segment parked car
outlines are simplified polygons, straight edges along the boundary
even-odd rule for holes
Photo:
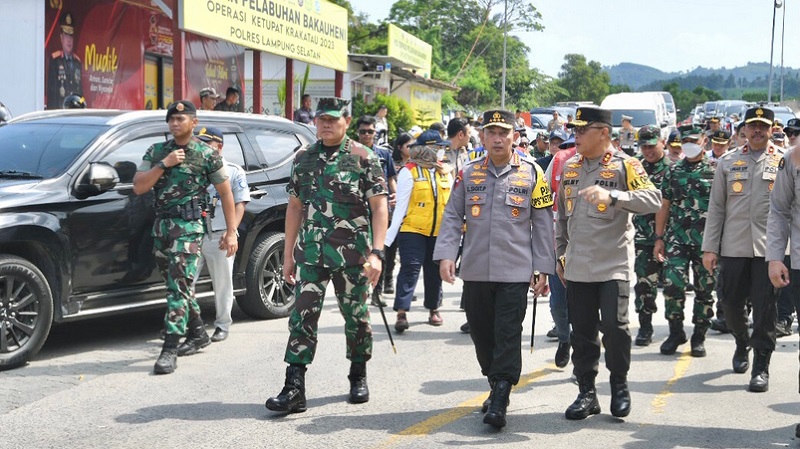
[[[164,306],[166,288],[155,266],[151,230],[154,219],[153,194],[134,195],[131,180],[148,146],[170,139],[163,111],[64,110],[29,113],[0,126],[0,235],[0,370],[24,364],[39,351],[48,336],[52,324]],[[252,196],[239,229],[239,249],[234,261],[234,285],[238,306],[249,316],[260,319],[286,317],[295,303],[292,290],[283,280],[284,217],[288,200],[285,189],[294,152],[315,139],[313,128],[283,119],[246,114],[202,111],[198,113],[199,124],[216,126],[225,134],[223,157],[244,167]],[[205,272],[197,284],[197,297],[212,296],[210,280]]]

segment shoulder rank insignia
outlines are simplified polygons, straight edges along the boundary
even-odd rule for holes
[[[778,166],[779,170],[783,170],[785,166],[785,158],[783,158],[779,161]]]
[[[611,160],[612,156],[613,158],[612,153],[608,152],[606,152],[601,162],[604,165],[608,164]]]

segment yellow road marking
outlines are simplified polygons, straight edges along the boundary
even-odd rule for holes
[[[685,375],[692,362],[691,351],[686,349],[680,356],[675,366],[673,376],[667,382],[663,390],[651,401],[652,413],[664,413],[664,408],[667,404],[667,399],[674,394],[670,391],[672,386]]]
[[[418,438],[429,434],[474,412],[476,408],[480,407],[488,395],[484,393],[460,403],[453,408],[439,414],[433,416],[425,420],[400,431],[381,444],[374,447],[377,449],[388,449],[410,438]],[[522,376],[518,384],[512,388],[515,390],[524,387],[553,372],[557,372],[553,363],[546,367],[532,372]]]

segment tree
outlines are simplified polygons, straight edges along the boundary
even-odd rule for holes
[[[608,94],[610,89],[610,76],[602,67],[600,63],[596,61],[591,61],[587,62],[585,56],[578,54],[567,54],[565,57],[565,62],[561,67],[561,71],[559,74],[559,83],[567,92],[571,100],[580,101],[592,101],[599,105]]]
[[[354,121],[364,115],[375,115],[380,105],[386,105],[388,109],[386,118],[389,127],[388,136],[388,142],[394,141],[399,133],[407,131],[416,123],[413,110],[409,104],[398,97],[391,95],[377,94],[374,101],[369,104],[364,103],[363,96],[354,97],[352,107]],[[351,139],[358,140],[356,130],[353,127],[349,132]]]

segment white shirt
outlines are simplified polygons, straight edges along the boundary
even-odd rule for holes
[[[414,179],[409,169],[403,167],[397,175],[397,181],[396,204],[392,218],[391,225],[387,233],[385,240],[385,246],[390,246],[396,238],[407,212],[414,185]],[[435,169],[428,169],[432,183],[434,195],[437,195]]]

